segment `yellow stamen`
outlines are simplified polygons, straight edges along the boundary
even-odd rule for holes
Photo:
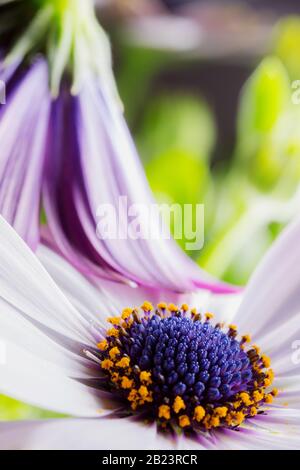
[[[119,373],[115,372],[111,374],[111,381],[114,383],[118,383],[119,379],[120,381],[120,377]]]
[[[112,360],[116,359],[116,358],[120,353],[120,351],[118,347],[114,347],[109,351],[109,355]]]
[[[264,397],[264,395],[261,391],[257,390],[256,389],[253,393],[253,398],[256,403],[260,402]]]
[[[250,343],[251,341],[251,336],[249,335],[243,335],[242,337],[242,341],[245,343]]]
[[[145,312],[151,312],[149,311],[153,310],[153,306],[150,302],[146,301],[145,301],[141,307]]]
[[[119,335],[119,330],[115,328],[112,328],[107,331],[107,336],[112,337],[118,337]]]
[[[102,351],[103,351],[107,350],[108,346],[108,344],[107,340],[103,339],[105,340],[103,340],[97,344],[97,347]]]
[[[125,376],[123,376],[122,379],[121,383],[121,387],[124,389],[130,389],[132,386],[134,382],[132,382],[134,381]]]
[[[215,408],[214,413],[221,418],[225,418],[228,412],[228,409],[225,405],[224,407],[219,407]]]
[[[220,418],[217,416],[212,416],[210,422],[211,426],[214,427],[218,427],[220,424]]]
[[[236,409],[240,408],[241,404],[242,404],[241,400],[236,400],[238,401],[233,402],[233,407]]]
[[[170,407],[167,405],[161,405],[159,408],[158,412],[158,416],[159,418],[163,418],[167,420],[169,420],[171,416],[170,411]]]
[[[241,412],[233,412],[232,415],[232,419],[233,419],[232,423],[236,426],[242,424],[245,419],[245,415]]]
[[[140,395],[144,400],[149,394],[148,388],[146,386],[142,385],[141,387],[140,385],[139,391],[138,389]]]
[[[128,319],[131,315],[133,311],[131,308],[126,308],[122,311],[122,315],[121,316],[123,320],[124,320]]]
[[[113,325],[119,325],[121,321],[121,318],[119,317],[111,317],[106,320]]]
[[[164,310],[167,308],[167,304],[163,302],[159,302],[161,303],[157,303],[159,304],[157,305],[159,309]]]
[[[187,415],[183,415],[179,417],[179,426],[183,428],[190,426],[191,424],[189,417]]]
[[[138,397],[138,391],[136,389],[132,389],[129,394],[127,398],[129,400],[127,401],[134,402]]]
[[[185,312],[187,312],[189,310],[189,306],[186,304],[182,304],[181,309]]]
[[[152,383],[151,374],[151,372],[143,371],[140,374],[140,381],[148,385]]]
[[[198,407],[197,405],[194,411],[194,419],[198,422],[202,421],[203,417],[204,419],[205,413],[206,413],[204,408],[203,407],[199,405]]]
[[[210,320],[214,318],[214,314],[213,314],[209,312],[208,311],[205,315],[206,320]]]
[[[250,406],[253,403],[248,393],[246,392],[242,392],[241,394],[240,392],[240,397],[242,401],[246,406]]]
[[[130,358],[126,357],[123,357],[121,360],[116,363],[116,366],[120,368],[127,368],[129,366],[130,362]]]
[[[262,362],[265,368],[266,366],[266,368],[270,367],[271,363],[271,361],[269,357],[265,355],[262,355],[261,358]]]
[[[182,409],[183,411],[186,407],[186,406],[183,399],[179,396],[176,396],[175,401],[174,399],[173,410],[178,414]]]
[[[265,403],[270,404],[273,402],[273,396],[270,392],[270,394],[267,394],[264,399]]]
[[[174,304],[170,303],[168,306],[169,311],[172,312],[177,312],[179,310],[178,306],[177,306]]]
[[[105,370],[110,370],[113,366],[114,365],[112,361],[109,359],[104,359],[101,363],[101,367]]]

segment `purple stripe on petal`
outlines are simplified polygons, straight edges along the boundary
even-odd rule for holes
[[[97,218],[97,210],[101,204],[111,204],[117,211],[120,197],[127,196],[128,205],[143,204],[150,208],[154,201],[141,164],[123,117],[115,101],[92,79],[87,78],[79,96],[71,97],[65,87],[53,108],[48,137],[46,170],[43,197],[50,230],[60,252],[81,271],[90,274],[96,274],[109,279],[115,279],[119,276],[153,288],[164,288],[179,292],[190,291],[200,287],[222,293],[228,293],[234,291],[232,287],[216,282],[185,255],[173,239],[117,239],[100,239],[96,234]],[[157,219],[150,220],[151,229],[157,226]]]
[[[35,249],[39,240],[39,224],[40,192],[44,159],[44,150],[50,103],[48,88],[48,77],[47,68],[44,62],[39,61],[30,70],[11,95],[0,116],[0,137],[1,147],[0,170],[0,212],[30,246]]]

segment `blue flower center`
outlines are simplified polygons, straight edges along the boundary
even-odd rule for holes
[[[130,338],[125,339],[125,350],[133,362],[142,370],[151,370],[154,385],[153,389],[156,400],[166,397],[170,399],[179,395],[186,402],[191,401],[201,403],[225,402],[237,393],[249,389],[253,383],[253,376],[251,364],[247,355],[238,342],[207,322],[204,323],[180,316],[175,316],[163,319],[155,316],[148,320],[133,324],[130,333]]]
[[[246,346],[250,341],[249,334],[239,338],[235,325],[229,325],[224,332],[224,324],[211,324],[212,314],[207,313],[202,317],[200,313],[184,304],[180,309],[172,303],[168,306],[162,302],[155,309],[149,302],[145,302],[140,309],[125,309],[120,317],[114,317],[107,319],[111,326],[98,344],[98,353],[88,352],[88,356],[100,364],[104,376],[101,382],[105,388],[125,400],[133,413],[140,412],[157,421],[159,427],[170,430],[178,427],[185,430],[206,431],[220,426],[231,427],[239,426],[243,421],[256,415],[265,403],[271,403],[277,393],[276,389],[268,390],[272,382],[274,374],[270,368],[270,359],[261,353],[257,346]]]

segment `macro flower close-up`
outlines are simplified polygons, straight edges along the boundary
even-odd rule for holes
[[[300,223],[295,223],[286,231],[270,251],[253,277],[243,296],[224,296],[201,290],[189,296],[176,295],[165,292],[140,291],[126,286],[118,299],[114,284],[108,281],[101,287],[89,283],[64,260],[44,246],[40,246],[36,257],[7,223],[1,218],[1,334],[7,345],[7,363],[1,366],[1,392],[38,406],[73,416],[55,420],[8,423],[0,424],[0,448],[43,449],[139,449],[208,449],[221,448],[238,449],[299,447],[299,375],[288,344],[299,334],[299,239]],[[285,255],[289,246],[295,248],[290,255]],[[289,307],[289,314],[285,319],[282,312]],[[283,263],[277,263],[284,252],[285,256]],[[196,306],[190,309],[186,301]],[[161,297],[169,303],[160,302]]]
[[[295,0],[280,6],[268,0],[229,1],[185,0],[0,0],[0,450],[98,450],[98,464],[176,463],[200,464],[203,450],[300,450],[300,42],[300,11]]]

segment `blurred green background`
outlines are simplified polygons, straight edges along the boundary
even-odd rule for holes
[[[153,192],[158,202],[205,204],[205,244],[203,250],[187,252],[202,267],[217,277],[234,284],[245,285],[261,257],[283,228],[297,213],[300,197],[300,84],[300,20],[295,14],[284,17],[269,10],[257,12],[248,6],[241,8],[243,1],[209,8],[207,2],[201,2],[201,8],[192,2],[188,9],[166,10],[158,1],[150,12],[146,1],[127,3],[131,7],[123,9],[126,2],[116,2],[105,14],[106,27],[111,35],[115,58],[115,69],[128,123],[132,131]],[[51,417],[55,415],[0,396],[0,420]],[[184,250],[186,239],[177,241]]]

